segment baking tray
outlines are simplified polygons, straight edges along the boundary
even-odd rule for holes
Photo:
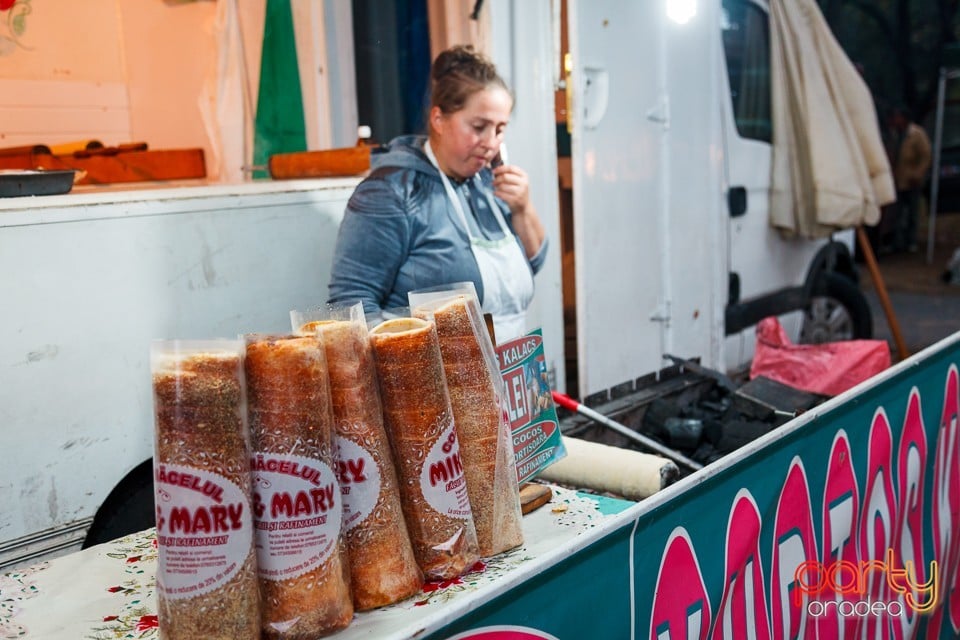
[[[74,183],[75,170],[34,170],[6,169],[0,171],[0,197],[32,196],[62,194],[70,192]]]

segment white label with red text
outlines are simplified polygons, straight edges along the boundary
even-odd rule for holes
[[[303,574],[318,567],[329,558],[336,548],[341,528],[342,516],[339,487],[332,469],[326,464],[318,460],[292,455],[255,454],[251,463],[254,521],[259,575],[270,580],[289,579]]]
[[[250,505],[243,489],[221,475],[191,467],[169,464],[158,464],[155,469],[155,492],[157,536],[159,552],[158,588],[169,599],[179,599],[197,596],[219,588],[231,580],[244,564],[251,548],[253,533]]]
[[[427,455],[422,468],[420,480],[422,492],[428,504],[441,514],[460,519],[471,519],[472,515],[454,422],[451,416],[448,424]]]
[[[366,519],[373,511],[378,501],[381,488],[381,477],[380,470],[373,457],[369,452],[351,440],[336,435],[334,441],[337,453],[337,472],[343,504],[343,521],[344,531],[350,531]]]

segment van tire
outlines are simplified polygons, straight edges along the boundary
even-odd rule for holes
[[[155,526],[155,514],[152,460],[148,460],[135,467],[114,489],[98,510],[82,546],[84,548],[111,541]]]
[[[870,306],[865,296],[856,283],[844,276],[834,272],[820,274],[811,289],[809,302],[804,311],[803,325],[801,329],[800,342],[806,344],[816,344],[835,341],[861,339],[871,339],[873,335],[873,324]]]

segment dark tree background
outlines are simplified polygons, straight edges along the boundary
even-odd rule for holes
[[[900,104],[910,108],[916,121],[931,126],[936,108],[937,82],[940,66],[947,63],[960,65],[960,60],[952,59],[949,45],[957,46],[960,29],[960,0],[817,0],[831,28],[850,58],[860,65],[878,106]],[[960,105],[960,80],[953,80],[948,85],[948,101]],[[960,137],[960,126],[951,127]]]

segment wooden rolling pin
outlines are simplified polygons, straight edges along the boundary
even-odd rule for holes
[[[275,154],[269,157],[268,169],[272,179],[290,179],[346,176],[359,175],[369,170],[370,166],[371,147],[365,143],[359,146],[334,149]]]
[[[567,453],[566,457],[550,465],[538,475],[539,479],[588,489],[616,494],[632,500],[639,500],[650,496],[675,481],[679,475],[679,469],[673,461],[665,458],[632,450],[587,441],[577,438],[562,436]]]

